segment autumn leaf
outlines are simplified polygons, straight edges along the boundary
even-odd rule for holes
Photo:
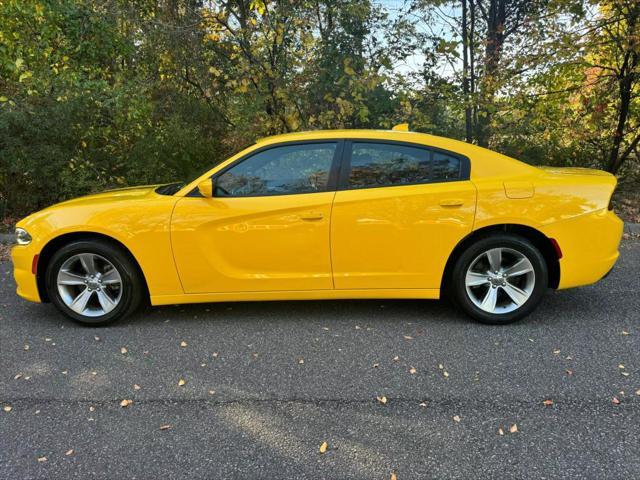
[[[410,367],[409,372],[411,375],[412,373],[412,375],[417,373],[417,372],[416,368],[412,366],[413,367]]]
[[[179,379],[178,384],[178,386],[184,386],[186,383],[187,382],[183,379]]]
[[[518,431],[518,429],[517,424],[512,424],[509,428],[509,432],[512,433],[517,433]]]
[[[184,347],[183,348],[188,346],[188,345],[186,341],[181,341],[180,343],[180,347]]]
[[[390,480],[398,480],[398,478],[395,472],[392,472],[391,475]]]
[[[320,453],[323,454],[327,451],[328,445],[326,441],[320,445],[319,450]]]
[[[133,402],[134,401],[129,399],[125,399],[120,402],[120,406],[124,408],[129,407]]]
[[[376,398],[380,404],[386,405],[388,401],[387,397],[383,395],[384,396],[377,396]]]

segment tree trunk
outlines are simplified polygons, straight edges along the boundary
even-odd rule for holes
[[[468,143],[472,143],[472,115],[469,94],[469,72],[468,49],[468,35],[467,12],[467,0],[462,0],[462,35],[463,57],[463,76],[462,81],[463,95],[465,114],[465,139]]]
[[[491,135],[491,125],[493,114],[493,105],[497,88],[497,78],[504,42],[504,37],[506,14],[506,0],[490,0],[487,16],[487,32],[484,65],[483,79],[481,86],[481,102],[479,115],[478,132],[478,144],[482,146],[488,146]]]

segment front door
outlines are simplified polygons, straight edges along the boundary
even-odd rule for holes
[[[331,207],[335,193],[329,179],[337,154],[337,142],[283,144],[261,149],[214,175],[214,198],[185,197],[177,203],[172,217],[171,236],[175,260],[185,293],[242,292],[316,290],[333,288],[329,245]]]
[[[450,153],[409,144],[353,140],[345,144],[345,163],[341,171],[339,189],[334,200],[331,239],[335,289],[411,288],[438,289],[446,262],[455,245],[470,232],[474,222],[476,189],[469,179],[469,160]]]

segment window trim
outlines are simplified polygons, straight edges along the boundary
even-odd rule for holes
[[[213,198],[227,199],[232,198],[244,198],[267,197],[298,195],[304,195],[331,192],[336,190],[338,179],[338,174],[342,161],[345,141],[339,137],[334,139],[324,139],[284,142],[271,144],[258,148],[239,158],[222,169],[214,173],[210,178],[214,186]],[[281,193],[270,195],[259,194],[253,195],[231,196],[215,196],[215,180],[229,170],[258,154],[272,149],[300,145],[309,145],[311,144],[336,144],[333,158],[331,162],[327,183],[325,189],[312,192],[303,192]]]
[[[344,142],[342,160],[339,173],[337,187],[337,191],[356,190],[364,190],[380,188],[394,188],[415,185],[421,185],[436,184],[466,181],[470,180],[470,161],[468,157],[459,153],[437,147],[422,144],[402,141],[360,138],[346,138]],[[354,143],[365,143],[403,146],[425,150],[431,154],[436,152],[451,156],[460,160],[460,165],[458,178],[442,180],[434,180],[406,183],[391,185],[380,185],[355,188],[349,186],[349,177],[351,170],[351,158],[353,151],[352,147]]]

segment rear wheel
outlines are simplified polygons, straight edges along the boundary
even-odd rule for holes
[[[98,326],[108,324],[124,317],[134,311],[140,304],[142,297],[142,287],[137,268],[129,256],[119,248],[102,240],[88,240],[69,243],[54,254],[46,270],[46,284],[49,297],[54,305],[67,316],[82,324]]]
[[[468,314],[480,322],[492,324],[505,324],[513,322],[531,313],[540,301],[548,285],[548,270],[543,256],[533,244],[524,238],[507,234],[495,234],[483,238],[468,247],[456,260],[451,279],[451,288],[456,304]]]

